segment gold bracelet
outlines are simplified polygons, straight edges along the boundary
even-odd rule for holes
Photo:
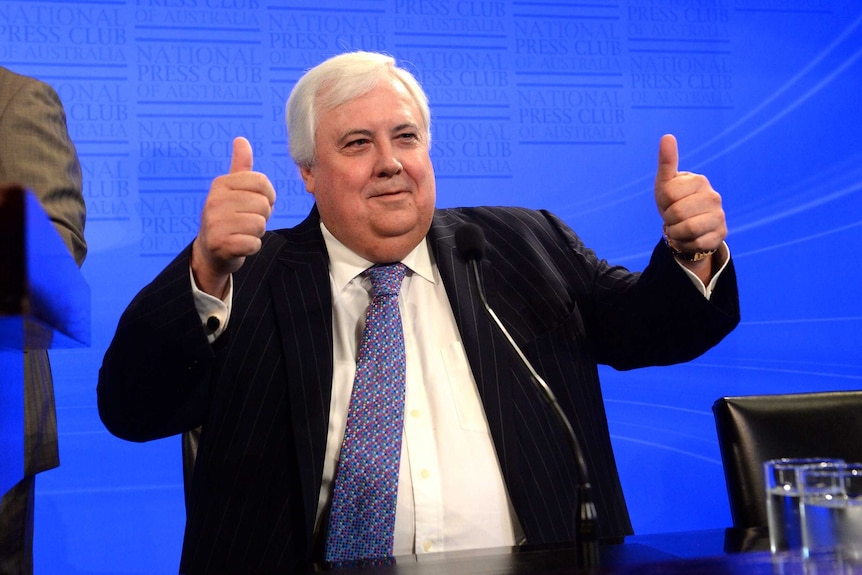
[[[666,226],[663,226],[663,238],[665,244],[675,257],[683,261],[690,262],[697,262],[706,258],[715,253],[717,249],[703,251],[689,252],[683,252],[672,246],[669,241],[666,232]]]

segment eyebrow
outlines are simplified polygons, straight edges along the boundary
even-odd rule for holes
[[[374,132],[371,130],[363,128],[356,128],[345,131],[339,138],[337,142],[342,142],[353,136],[358,135],[369,137],[373,136]],[[413,129],[419,131],[421,130],[419,126],[412,122],[405,122],[394,127],[390,133],[396,133],[408,129]]]

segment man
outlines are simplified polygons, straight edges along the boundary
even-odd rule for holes
[[[82,193],[82,177],[76,150],[68,134],[64,109],[60,100],[53,88],[36,79],[16,74],[0,66],[0,184],[18,184],[30,189],[38,199],[79,265],[84,261],[87,248],[84,236],[86,210]],[[58,444],[53,386],[47,352],[43,351],[24,351],[24,455],[24,478],[0,499],[0,574],[32,573],[32,547],[34,523],[35,474],[59,466]]]
[[[267,572],[301,568],[330,554],[333,509],[353,408],[351,396],[365,311],[371,298],[364,270],[376,264],[404,263],[407,270],[398,294],[406,359],[406,382],[393,540],[386,555],[573,540],[577,474],[565,436],[480,306],[469,262],[456,250],[454,232],[467,223],[480,225],[488,241],[480,270],[492,306],[554,392],[583,442],[594,488],[601,538],[618,538],[632,531],[613,457],[595,364],[601,362],[623,369],[691,360],[721,340],[738,322],[737,294],[720,197],[703,176],[677,172],[676,141],[662,138],[655,190],[667,237],[657,245],[648,268],[639,275],[599,260],[566,225],[549,213],[513,208],[436,209],[427,99],[415,79],[386,56],[361,52],[337,56],[309,71],[294,88],[286,109],[291,152],[315,205],[307,219],[293,229],[264,232],[276,195],[266,176],[253,172],[252,149],[244,138],[235,139],[230,172],[214,180],[203,210],[198,238],[129,304],[103,361],[98,388],[101,418],[112,434],[142,442],[203,426],[193,482],[180,572]]]

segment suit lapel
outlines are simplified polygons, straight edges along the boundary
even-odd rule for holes
[[[518,459],[515,430],[510,423],[514,421],[511,390],[512,381],[508,360],[511,353],[486,314],[479,297],[478,288],[472,266],[457,253],[454,238],[454,231],[465,222],[448,212],[437,210],[429,234],[431,249],[447,293],[487,418],[502,471],[510,491],[520,491],[521,474],[516,472]],[[480,274],[489,299],[495,293],[496,275],[494,269],[486,259],[480,263]]]
[[[308,535],[312,535],[317,509],[323,469],[329,414],[333,365],[332,306],[327,254],[319,225],[319,217],[315,206],[308,218],[295,228],[278,232],[286,241],[276,257],[279,264],[269,280],[285,362],[291,420]]]

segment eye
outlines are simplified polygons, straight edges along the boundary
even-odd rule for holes
[[[409,142],[418,141],[419,137],[417,133],[413,132],[405,132],[397,135],[396,138],[402,141]]]
[[[351,147],[360,147],[368,144],[371,141],[367,138],[357,138],[347,142],[344,146],[348,148]]]

